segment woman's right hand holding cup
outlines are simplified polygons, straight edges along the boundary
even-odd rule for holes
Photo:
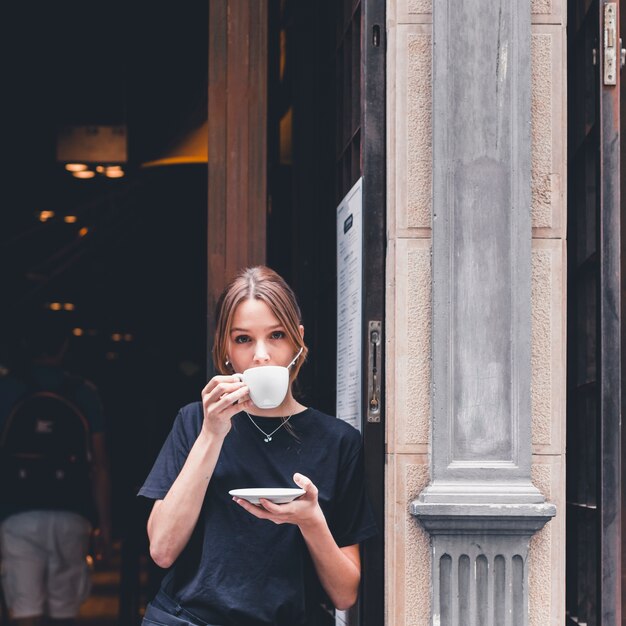
[[[231,418],[240,411],[248,409],[251,404],[248,394],[248,386],[235,376],[214,376],[207,384],[201,393],[204,417],[203,430],[206,434],[223,438],[227,435],[231,427]]]

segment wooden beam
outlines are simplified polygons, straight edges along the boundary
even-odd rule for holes
[[[266,222],[267,200],[266,184],[267,154],[267,0],[210,0],[209,5],[209,83],[208,102],[209,137],[208,172],[208,312],[211,319],[217,297],[227,282],[239,268],[264,263],[266,258]]]

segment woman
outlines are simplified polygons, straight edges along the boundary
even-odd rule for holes
[[[155,599],[147,607],[144,624],[254,625],[298,626],[307,624],[323,589],[337,608],[346,609],[355,603],[360,579],[359,543],[377,533],[364,493],[361,436],[352,426],[299,403],[292,395],[291,386],[307,354],[299,309],[293,292],[279,275],[264,266],[243,270],[225,290],[218,302],[213,358],[217,374],[202,391],[202,401],[183,407],[140,494],[155,500],[148,524],[151,556],[160,567],[170,568]],[[290,386],[282,403],[274,409],[260,409],[251,402],[248,386],[233,374],[264,365],[290,366]],[[228,491],[239,488],[299,486],[306,494],[290,503],[278,505],[263,499],[258,506],[230,496]]]

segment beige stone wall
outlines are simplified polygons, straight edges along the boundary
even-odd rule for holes
[[[387,302],[386,320],[387,356],[386,575],[387,626],[427,626],[430,622],[430,582],[431,560],[429,538],[408,512],[409,504],[429,482],[431,291],[431,238],[432,86],[431,82],[432,0],[387,0],[388,213]],[[565,500],[565,234],[565,161],[566,121],[565,10],[562,0],[532,0],[532,221],[533,227],[532,290],[532,391],[533,481],[549,500],[557,505],[557,516],[531,542],[529,562],[530,625],[544,626],[564,622]]]
[[[567,136],[566,101],[566,6],[563,0],[532,0],[532,95],[531,104],[532,148],[532,213],[533,235],[532,268],[532,379],[531,392],[533,457],[532,480],[549,501],[556,504],[558,516],[531,540],[529,560],[529,582],[530,626],[541,626],[564,623],[565,597],[565,402],[566,378],[566,140]]]

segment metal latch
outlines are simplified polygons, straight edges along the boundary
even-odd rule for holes
[[[617,85],[617,70],[618,50],[617,27],[616,23],[617,15],[617,2],[609,2],[604,5],[604,85]]]
[[[367,422],[380,422],[381,416],[381,387],[380,383],[381,361],[382,325],[380,321],[369,321],[368,326],[368,371],[367,404]]]

